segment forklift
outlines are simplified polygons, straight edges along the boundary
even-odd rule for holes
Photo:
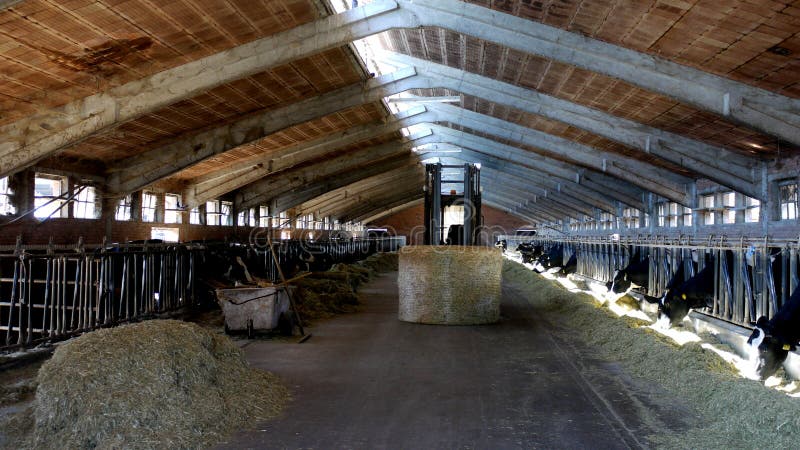
[[[426,164],[424,208],[425,231],[424,240],[424,245],[479,245],[479,231],[482,225],[480,175],[480,167],[474,164],[452,165],[444,165],[440,163]],[[444,212],[447,207],[463,205],[464,215],[462,224],[451,224],[446,231],[444,227]],[[460,179],[443,179],[444,169],[460,169],[464,176]],[[443,194],[443,190],[448,193]]]

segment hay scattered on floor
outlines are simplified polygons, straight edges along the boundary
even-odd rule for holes
[[[331,317],[336,314],[356,312],[358,308],[359,301],[356,293],[359,287],[380,273],[397,270],[398,264],[398,253],[376,253],[363,260],[352,264],[340,263],[336,264],[327,272],[314,273],[297,281],[298,291],[295,301],[296,307],[301,317],[305,320],[314,320]]]
[[[606,309],[596,305],[588,295],[570,293],[557,284],[533,273],[519,264],[505,261],[503,274],[504,282],[513,284],[525,294],[529,302],[551,322],[560,324],[569,329],[569,333],[597,351],[599,357],[620,363],[633,375],[643,380],[656,383],[676,397],[690,401],[703,421],[697,427],[678,434],[661,434],[649,437],[654,446],[661,448],[687,448],[706,449],[729,448],[797,448],[800,437],[800,400],[791,398],[758,382],[737,377],[732,367],[696,344],[688,344],[682,347],[666,344],[663,338],[643,328],[632,328],[630,324],[617,318]]]
[[[35,423],[29,446],[33,448],[197,448],[209,446],[231,432],[276,416],[288,400],[288,392],[275,375],[248,367],[241,350],[225,337],[189,323],[171,320],[153,320],[145,322],[92,332],[61,345],[39,372],[34,411]]]

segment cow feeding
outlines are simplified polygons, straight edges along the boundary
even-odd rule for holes
[[[27,446],[34,448],[197,448],[211,445],[230,432],[276,416],[288,400],[288,392],[275,375],[248,367],[241,350],[225,337],[189,323],[171,320],[153,320],[145,322],[92,332],[61,345],[40,370],[33,412],[35,423]]]
[[[800,417],[797,413],[797,400],[773,389],[767,389],[759,382],[738,377],[734,368],[697,344],[675,345],[650,329],[641,326],[642,321],[630,319],[619,320],[605,308],[598,306],[587,296],[569,292],[513,262],[505,261],[503,271],[504,281],[516,286],[547,320],[560,325],[568,335],[564,339],[578,339],[594,352],[592,356],[620,363],[634,377],[656,385],[675,398],[691,401],[697,420],[694,427],[677,434],[661,434],[648,437],[657,448],[690,448],[705,449],[728,448],[796,448],[800,438]]]

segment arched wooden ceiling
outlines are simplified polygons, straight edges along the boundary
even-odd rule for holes
[[[690,205],[693,182],[703,178],[763,200],[762,178],[773,166],[800,153],[800,6],[790,1],[757,0],[621,1],[593,0],[528,1],[377,0],[336,15],[328,2],[309,0],[182,0],[174,2],[90,0],[25,0],[0,3],[0,177],[32,167],[63,169],[102,178],[106,195],[122,195],[151,186],[181,192],[189,205],[228,195],[241,207],[264,204],[351,219],[371,218],[416,200],[422,194],[416,146],[452,147],[462,150],[460,157],[486,166],[486,198],[493,204],[536,222],[580,214],[592,208],[611,210],[616,202],[640,208],[647,192]],[[370,74],[349,43],[368,36],[377,36],[395,73]],[[430,104],[393,115],[383,99],[402,92],[422,96],[459,95],[457,104]],[[432,130],[405,137],[400,130],[411,125]]]

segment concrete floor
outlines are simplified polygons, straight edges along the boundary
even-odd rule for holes
[[[453,327],[410,324],[397,321],[396,272],[382,276],[360,290],[365,305],[362,312],[340,316],[314,326],[312,338],[302,345],[268,341],[254,341],[244,348],[251,365],[278,373],[291,387],[293,399],[281,418],[230,438],[221,448],[493,448],[648,448],[647,436],[657,432],[680,432],[691,419],[686,406],[659,394],[657,387],[635,382],[615,365],[590,359],[590,348],[578,348],[568,339],[568,333],[551,325],[554,318],[545,317],[525,302],[511,284],[504,287],[503,320],[493,326]]]

